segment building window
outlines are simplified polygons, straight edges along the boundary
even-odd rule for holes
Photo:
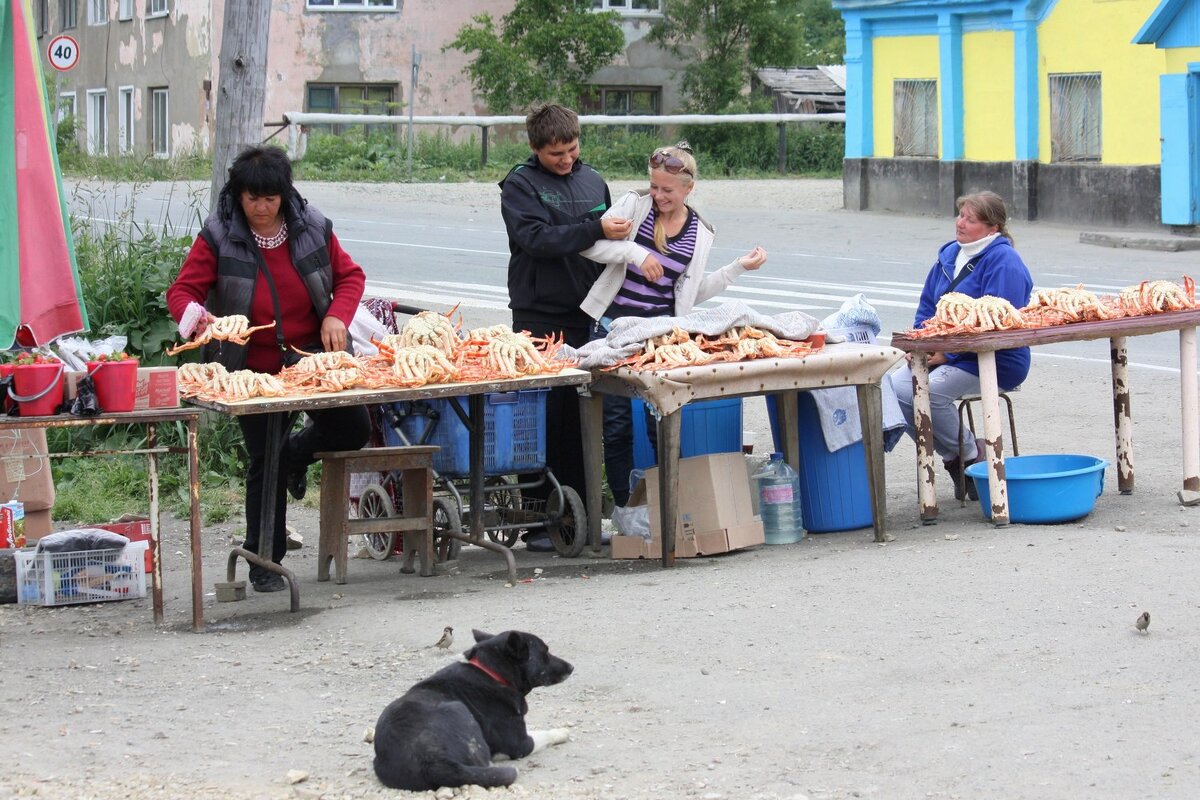
[[[396,10],[397,6],[396,0],[307,0],[307,8],[317,10],[367,11]]]
[[[118,21],[127,21],[133,19],[134,13],[134,0],[118,0]]]
[[[77,8],[78,0],[60,0],[60,18],[63,31],[64,30],[77,28]]]
[[[72,92],[59,93],[58,100],[58,105],[56,117],[56,122],[61,122],[66,119],[76,117],[76,94]]]
[[[1099,162],[1101,158],[1101,77],[1099,73],[1049,75],[1051,162]]]
[[[894,84],[894,156],[938,157],[937,80],[896,80]]]
[[[36,0],[36,25],[37,35],[40,37],[49,32],[49,0]]]
[[[151,95],[152,125],[152,142],[154,155],[159,158],[169,158],[170,152],[168,102],[168,90],[164,88],[153,88],[149,91]]]
[[[87,137],[86,141],[87,151],[90,155],[107,155],[107,90],[100,90],[88,90],[87,95],[88,102],[86,124]]]
[[[354,84],[342,85],[309,83],[306,90],[306,110],[313,113],[369,114],[377,115],[395,115],[396,86],[389,84]],[[315,132],[340,134],[352,127],[344,124],[335,125],[312,125],[311,130]],[[389,130],[394,127],[386,124],[384,128]]]
[[[641,14],[661,14],[661,0],[592,0],[592,7],[597,10],[608,11],[615,11],[622,14],[634,15]]]
[[[130,86],[123,86],[118,88],[118,137],[119,153],[126,154],[132,152],[134,145],[134,88]]]
[[[88,0],[88,23],[91,25],[101,25],[108,23],[108,4],[107,0]]]
[[[594,93],[580,101],[582,109],[588,113],[610,115],[658,115],[660,111],[660,92],[659,88],[639,87],[614,87],[601,86],[592,88]]]
[[[147,17],[159,17],[168,15],[169,11],[169,0],[148,0],[147,13]]]

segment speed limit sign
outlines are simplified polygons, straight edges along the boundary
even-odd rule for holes
[[[79,56],[79,45],[70,35],[60,35],[53,38],[49,43],[47,50],[48,59],[53,67],[60,71],[68,71],[76,66]]]

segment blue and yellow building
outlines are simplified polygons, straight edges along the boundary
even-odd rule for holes
[[[846,208],[951,213],[958,194],[985,187],[1002,194],[1015,218],[1127,225],[1163,224],[1192,227],[1200,223],[1200,0],[833,0],[846,28],[847,105],[844,191]]]

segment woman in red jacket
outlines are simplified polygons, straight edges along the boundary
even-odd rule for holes
[[[276,324],[271,328],[255,332],[246,346],[215,341],[205,346],[203,360],[221,362],[228,370],[245,369],[275,374],[295,355],[293,347],[309,352],[350,350],[348,329],[365,288],[364,272],[341,247],[328,220],[301,197],[293,185],[291,165],[286,154],[276,147],[252,146],[239,153],[230,168],[228,180],[167,295],[168,307],[186,338],[200,331],[209,318],[239,314],[248,317],[252,326]],[[286,552],[286,490],[298,499],[304,496],[306,471],[317,451],[356,449],[367,443],[371,426],[364,406],[311,411],[303,429],[289,435],[281,454],[276,500],[272,560],[279,564]],[[268,418],[265,414],[238,416],[250,461],[246,481],[246,550],[258,553]],[[255,565],[249,569],[254,590],[268,592],[286,588],[281,575]]]

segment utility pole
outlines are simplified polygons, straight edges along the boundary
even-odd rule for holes
[[[413,176],[413,170],[412,161],[413,157],[414,125],[413,121],[415,102],[415,93],[421,59],[421,54],[416,51],[415,43],[412,43],[412,63],[409,100],[408,104],[409,114],[407,151],[407,164],[408,178],[411,183]]]
[[[219,192],[226,182],[228,168],[234,158],[246,145],[260,143],[263,138],[263,113],[265,101],[266,62],[268,49],[271,0],[241,0],[237,3],[225,3],[215,109],[216,126],[212,151],[212,174],[210,188],[210,209],[215,210]]]

